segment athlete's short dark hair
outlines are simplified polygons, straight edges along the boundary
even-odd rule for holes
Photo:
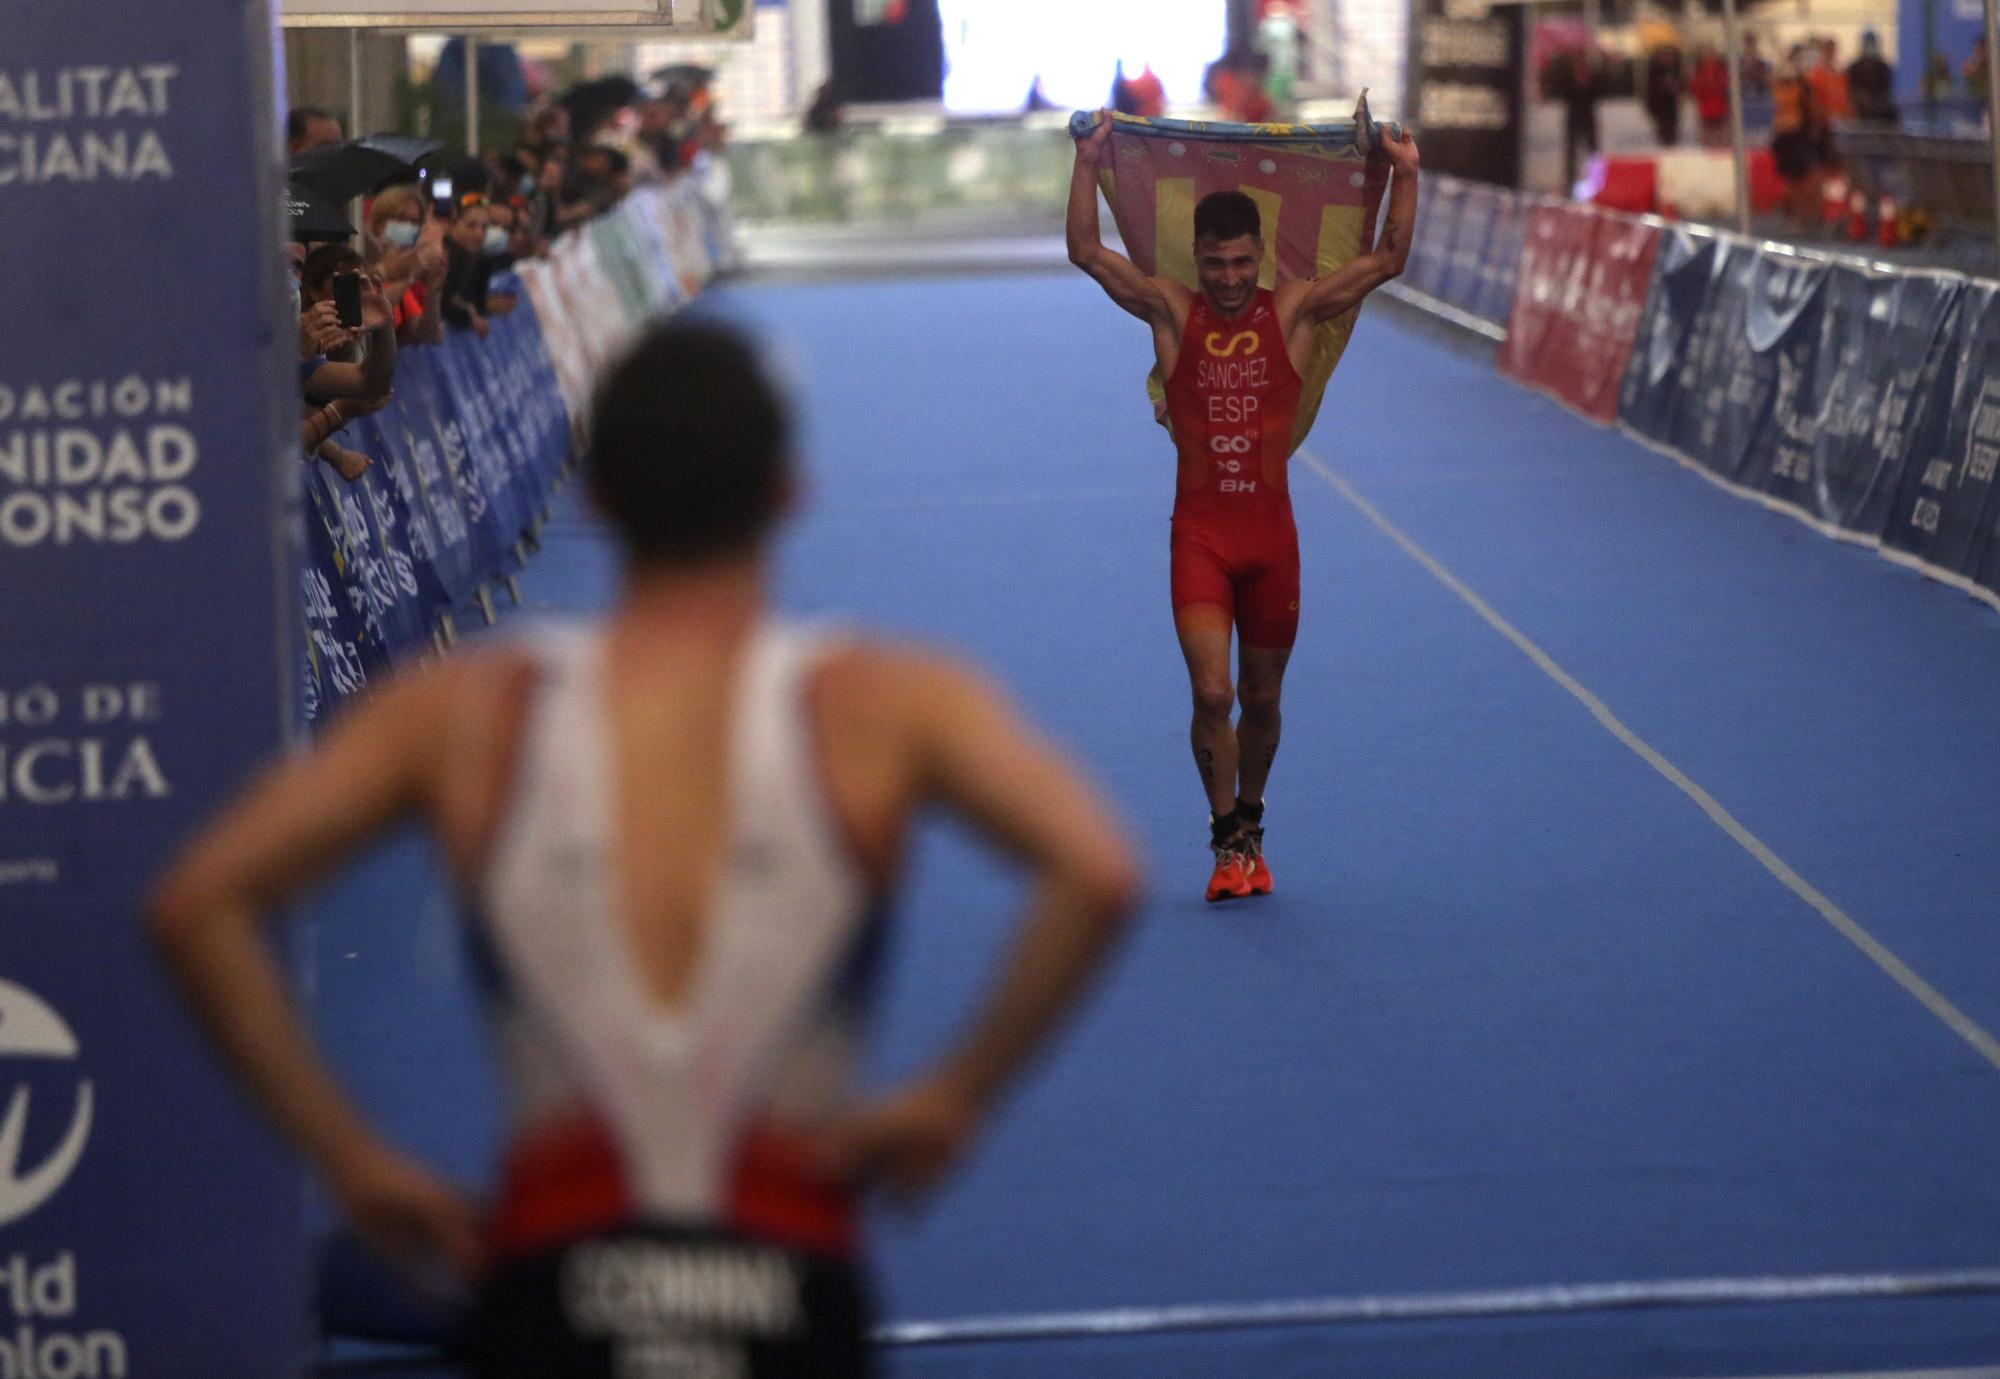
[[[1255,201],[1241,191],[1217,191],[1201,198],[1194,209],[1194,237],[1197,242],[1205,240],[1226,241],[1246,235],[1261,239],[1261,216]]]
[[[645,333],[596,393],[588,470],[592,495],[641,563],[688,564],[745,554],[755,549],[783,509],[787,487],[789,423],[785,405],[750,344],[734,331],[713,323],[670,322]]]

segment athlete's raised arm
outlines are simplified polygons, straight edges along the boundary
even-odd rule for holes
[[[828,1155],[846,1171],[875,1176],[904,1191],[928,1188],[957,1160],[1000,1096],[1081,996],[1115,941],[1139,890],[1137,865],[1113,815],[1072,767],[975,675],[935,655],[875,653],[851,658],[823,680],[822,698],[838,717],[822,726],[831,748],[845,739],[854,753],[872,741],[868,760],[901,759],[896,790],[902,801],[886,813],[902,817],[912,806],[941,805],[1015,858],[1029,874],[1032,892],[1009,950],[968,1030],[925,1072],[831,1132]]]
[[[1355,307],[1377,287],[1399,275],[1405,266],[1413,238],[1417,207],[1419,159],[1415,140],[1406,130],[1400,138],[1385,130],[1385,150],[1392,169],[1387,215],[1374,251],[1359,255],[1327,277],[1304,284],[1289,319],[1298,326],[1314,327]]]
[[[1097,172],[1109,154],[1112,123],[1108,111],[1099,111],[1099,121],[1088,134],[1078,139],[1066,219],[1068,258],[1101,285],[1114,302],[1129,313],[1158,328],[1171,329],[1175,324],[1166,288],[1160,280],[1147,277],[1130,259],[1102,244],[1098,207]]]

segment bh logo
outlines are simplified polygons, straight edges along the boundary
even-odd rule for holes
[[[25,1171],[21,1162],[26,1140],[31,1088],[24,1082],[15,1084],[0,1115],[0,1227],[39,1208],[65,1183],[81,1157],[90,1132],[94,1100],[93,1083],[84,1079],[78,1086],[69,1124],[56,1147]],[[5,1087],[8,1066],[19,1059],[75,1061],[80,1047],[67,1025],[52,1007],[24,987],[0,979],[0,1087]]]

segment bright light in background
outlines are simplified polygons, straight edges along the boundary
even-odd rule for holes
[[[1122,59],[1129,77],[1150,63],[1172,104],[1199,102],[1203,69],[1221,54],[1226,31],[1226,0],[940,0],[946,63],[944,98],[948,110],[970,113],[1020,111],[1037,74],[1049,99],[1061,107],[1091,109],[1107,105],[1117,63]]]

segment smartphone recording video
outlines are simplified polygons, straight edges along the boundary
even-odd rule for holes
[[[362,300],[362,282],[358,275],[349,273],[335,276],[331,281],[338,322],[344,329],[359,329],[363,323]]]
[[[431,180],[431,191],[433,214],[442,217],[447,217],[451,214],[454,189],[453,181],[450,177],[438,176]]]

